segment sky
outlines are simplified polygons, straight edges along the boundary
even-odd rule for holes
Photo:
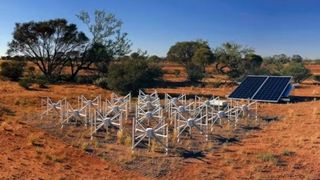
[[[20,22],[37,21],[58,18],[65,18],[71,23],[75,23],[81,31],[87,32],[88,30],[76,16],[82,10],[92,13],[97,9],[104,10],[109,13],[115,14],[117,18],[123,21],[123,25],[122,30],[128,33],[128,37],[133,43],[132,51],[139,49],[147,51],[149,55],[165,56],[169,48],[178,41],[187,41],[200,39],[207,40],[212,48],[216,48],[224,42],[229,41],[235,42],[255,49],[256,53],[265,56],[283,53],[288,55],[299,54],[306,58],[320,58],[320,0],[0,0],[0,55],[6,55],[7,44],[11,41],[15,23]]]

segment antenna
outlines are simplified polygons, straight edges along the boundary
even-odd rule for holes
[[[200,132],[200,134],[204,135],[206,140],[208,140],[208,134],[207,127],[208,129],[207,113],[203,113],[204,111],[207,112],[206,107],[202,105],[192,110],[190,108],[195,103],[191,103],[187,106],[179,106],[177,110],[175,112],[175,121],[174,125],[176,133],[177,141],[179,142],[182,135],[188,128],[189,132],[189,135],[192,136],[192,129],[195,129]]]

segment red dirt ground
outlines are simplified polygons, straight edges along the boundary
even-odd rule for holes
[[[144,179],[143,177],[133,172],[126,171],[102,160],[97,157],[87,154],[83,151],[68,145],[56,138],[49,135],[45,132],[39,129],[32,127],[24,122],[36,109],[39,109],[40,98],[46,96],[59,96],[80,94],[90,91],[94,91],[100,93],[108,94],[109,92],[90,86],[78,86],[74,89],[73,85],[54,86],[47,90],[36,91],[38,90],[28,91],[24,90],[15,83],[0,81],[0,111],[2,115],[0,118],[0,178],[17,179],[33,179],[37,178],[48,179],[128,179]]]
[[[239,143],[227,144],[222,147],[207,153],[203,159],[182,159],[183,166],[177,167],[176,171],[172,170],[160,179],[316,179],[320,177],[320,128],[320,101],[291,104],[261,104],[260,107],[265,113],[280,116],[281,120],[272,122],[261,130],[249,133]],[[71,179],[138,179],[149,178],[130,170],[125,170],[111,161],[103,160],[96,156],[87,154],[82,150],[66,144],[61,140],[48,134],[43,130],[33,127],[24,120],[31,117],[33,112],[38,111],[41,97],[48,96],[58,99],[64,96],[71,98],[81,94],[88,94],[92,92],[108,97],[111,92],[93,86],[85,85],[54,85],[47,89],[37,89],[29,91],[23,89],[14,82],[0,81],[0,104],[2,115],[0,123],[0,177],[12,179],[33,179],[37,178],[48,179],[60,179],[64,178]],[[266,160],[260,157],[266,155]],[[192,92],[199,92],[196,88]]]
[[[165,158],[159,155],[159,161],[173,159],[172,169],[165,175],[158,179],[320,179],[320,101],[289,104],[260,104],[261,111],[267,115],[274,115],[281,117],[279,121],[270,122],[260,130],[246,133],[244,139],[237,143],[225,143],[219,148],[215,148],[211,151],[207,152],[205,157],[200,159],[183,159],[169,156]],[[28,119],[34,118],[34,113],[39,111],[41,98],[48,96],[58,100],[63,97],[74,98],[82,93],[88,97],[100,94],[104,97],[110,97],[110,92],[91,85],[53,85],[46,89],[35,88],[29,91],[19,87],[17,83],[0,80],[0,179],[151,179],[155,177],[147,176],[143,173],[124,168],[112,160],[104,160],[95,155],[89,154],[79,148],[69,145],[64,141],[29,123]],[[178,93],[226,96],[236,87],[211,88],[189,87],[180,87],[178,88],[157,88],[158,93]],[[320,86],[307,81],[298,88],[293,91],[293,95],[302,96],[320,97]],[[185,76],[182,72],[179,80],[174,74],[166,74],[167,78],[173,81],[184,81]],[[320,72],[320,66],[308,66],[315,75]],[[173,65],[166,67],[166,71],[173,71],[182,67]],[[128,148],[121,145],[114,146],[110,145],[111,149],[124,149]],[[143,166],[148,168],[153,165],[147,161]],[[214,83],[216,78],[209,81]],[[175,160],[180,160],[175,165]]]
[[[311,72],[313,74],[320,75],[320,65],[312,64],[314,65],[306,65],[306,69],[307,67]]]

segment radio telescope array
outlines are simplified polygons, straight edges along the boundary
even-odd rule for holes
[[[152,145],[158,144],[167,154],[169,150],[169,136],[181,143],[183,139],[193,138],[194,133],[198,133],[207,140],[216,125],[228,124],[237,127],[241,119],[249,119],[258,120],[258,102],[278,102],[288,97],[292,89],[291,81],[292,77],[286,76],[247,76],[241,84],[229,95],[227,99],[221,99],[217,97],[206,98],[198,96],[194,96],[194,98],[189,98],[184,94],[173,96],[166,93],[162,102],[156,90],[149,94],[139,90],[138,97],[133,101],[130,93],[125,96],[119,96],[113,93],[110,99],[102,100],[101,95],[89,100],[84,96],[79,96],[76,103],[65,98],[57,101],[55,101],[48,97],[42,100],[43,111],[40,115],[42,120],[46,117],[54,122],[58,122],[61,127],[76,125],[82,125],[86,128],[90,125],[91,140],[97,132],[104,130],[107,132],[111,127],[121,132],[125,130],[124,126],[128,127],[126,121],[132,124],[131,129],[132,151],[138,148],[147,146],[150,150]],[[131,109],[132,105],[134,105],[135,109]]]
[[[203,137],[206,142],[215,125],[220,125],[224,123],[228,123],[236,126],[239,120],[243,118],[253,118],[257,119],[257,101],[251,101],[222,100],[218,97],[205,98],[197,96],[188,100],[185,94],[174,96],[165,93],[163,102],[156,91],[149,94],[139,90],[139,94],[134,104],[130,93],[125,96],[119,96],[113,93],[110,99],[103,100],[100,95],[94,98],[89,99],[84,96],[79,96],[76,103],[65,99],[54,101],[48,97],[42,100],[44,108],[40,118],[58,119],[61,127],[77,125],[86,128],[90,127],[90,136],[92,140],[97,133],[103,132],[108,133],[108,129],[112,128],[118,131],[125,131],[126,121],[132,122],[131,133],[132,144],[131,147],[133,152],[138,148],[146,147],[150,150],[152,145],[157,145],[158,148],[163,150],[167,154],[169,150],[169,137],[171,137],[180,143],[185,139],[192,138],[196,134]],[[132,110],[133,105],[136,107]]]
[[[155,143],[162,147],[167,155],[169,148],[169,126],[173,123],[173,130],[172,135],[179,143],[182,139],[186,139],[196,133],[200,134],[206,140],[208,141],[209,131],[213,131],[213,127],[217,124],[221,125],[223,122],[232,123],[236,126],[240,118],[257,118],[257,102],[253,101],[247,101],[241,102],[232,100],[232,101],[222,100],[218,97],[205,98],[196,96],[192,99],[187,100],[186,94],[182,94],[178,96],[172,96],[166,93],[163,106],[156,90],[150,94],[139,91],[132,121],[132,152],[138,147],[142,147],[146,146],[150,149],[151,143]],[[47,117],[50,118],[58,117],[60,123],[62,128],[67,125],[72,125],[79,124],[85,127],[90,126],[90,135],[92,140],[95,134],[103,130],[107,133],[109,128],[114,128],[120,131],[124,131],[124,124],[125,120],[129,120],[132,103],[131,94],[124,96],[119,96],[113,93],[110,99],[102,100],[101,95],[89,100],[84,96],[79,96],[76,106],[66,99],[63,99],[56,102],[49,98],[43,99],[42,103],[45,104],[43,113],[41,114],[41,118]]]

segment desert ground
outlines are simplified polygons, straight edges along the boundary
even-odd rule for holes
[[[142,179],[297,179],[320,179],[320,173],[320,85],[314,84],[312,80],[308,80],[293,91],[292,95],[296,96],[307,97],[305,102],[275,104],[269,103],[259,103],[259,113],[261,117],[277,117],[269,121],[259,118],[259,121],[244,120],[235,128],[226,124],[215,128],[207,142],[198,137],[184,141],[181,145],[171,142],[171,148],[167,156],[160,152],[142,149],[132,155],[130,145],[125,138],[130,136],[129,130],[121,137],[113,131],[109,137],[98,137],[91,141],[83,127],[68,127],[62,130],[54,120],[41,120],[39,116],[41,109],[41,98],[49,96],[56,100],[65,97],[74,101],[78,95],[84,95],[89,98],[101,94],[103,98],[110,98],[111,92],[92,85],[65,84],[57,85],[51,85],[46,89],[42,89],[35,86],[30,90],[25,90],[14,82],[0,80],[0,179]],[[159,93],[211,95],[226,97],[236,86],[232,85],[218,87],[210,87],[210,81],[229,82],[223,77],[215,78],[213,77],[203,80],[209,82],[205,87],[179,87],[146,89],[148,93],[156,89]],[[184,81],[185,75],[182,69],[178,77],[169,72],[163,77],[169,81],[178,82]],[[181,67],[172,65],[164,67],[168,71],[175,71]],[[313,66],[309,69],[315,74],[319,72],[320,66]],[[127,128],[131,126],[130,117],[126,122]]]

